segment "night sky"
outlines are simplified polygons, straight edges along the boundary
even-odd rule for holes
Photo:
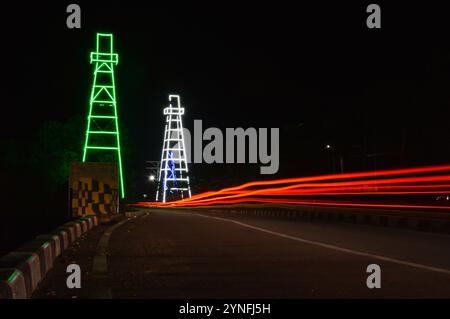
[[[180,94],[185,111],[184,126],[193,129],[193,119],[203,119],[203,127],[280,127],[280,170],[275,176],[259,175],[259,165],[191,165],[194,192],[236,184],[250,180],[329,173],[338,169],[336,162],[342,156],[344,171],[352,171],[446,163],[450,163],[450,25],[444,9],[434,5],[415,7],[407,2],[394,6],[379,2],[382,12],[382,29],[378,30],[366,28],[366,6],[371,2],[299,5],[276,2],[265,4],[258,2],[246,6],[230,2],[189,5],[149,5],[143,1],[105,2],[81,2],[82,29],[66,28],[66,4],[62,1],[39,1],[34,4],[4,5],[1,18],[2,54],[2,138],[14,141],[16,148],[26,148],[36,137],[36,133],[46,121],[68,121],[77,116],[86,117],[92,76],[89,54],[95,48],[95,32],[112,32],[119,61],[116,71],[117,95],[121,129],[127,137],[127,153],[123,154],[127,183],[135,185],[133,191],[137,194],[145,189],[145,160],[159,160],[162,144],[164,121],[162,113],[169,93]],[[85,122],[79,129],[79,139],[84,140]],[[333,151],[326,150],[325,144],[333,145]]]

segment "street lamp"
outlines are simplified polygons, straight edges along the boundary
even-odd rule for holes
[[[149,181],[154,181],[155,180],[155,176],[154,175],[150,175],[149,177]]]
[[[336,151],[336,149],[331,146],[333,145],[329,144],[326,144],[325,147],[326,149],[331,151],[331,160],[333,174],[335,171],[335,157],[336,155],[339,159],[340,173],[342,174],[344,171],[344,159],[342,154],[340,152],[337,156]]]

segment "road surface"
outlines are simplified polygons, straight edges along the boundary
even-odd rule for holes
[[[389,228],[340,223],[310,222],[258,217],[245,217],[227,216],[226,212],[213,214],[205,210],[142,209],[139,216],[125,219],[120,223],[113,226],[100,226],[90,232],[62,256],[34,294],[34,298],[308,298],[450,298],[450,236]],[[66,266],[72,263],[80,265],[82,272],[81,289],[68,289],[66,285]],[[369,289],[366,284],[367,275],[366,269],[369,264],[378,264],[381,268],[381,288]]]

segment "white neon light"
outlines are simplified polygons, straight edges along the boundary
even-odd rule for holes
[[[191,194],[189,182],[187,160],[182,121],[182,115],[184,115],[184,109],[181,105],[179,95],[169,94],[169,106],[163,109],[163,113],[166,117],[166,121],[164,133],[164,139],[161,156],[161,163],[158,178],[158,189],[156,195],[157,202],[162,194],[162,201],[166,202],[167,196],[167,192],[177,191],[177,195],[184,199],[186,191],[189,198]],[[169,168],[169,162],[173,162],[174,168]],[[167,176],[174,171],[175,178]],[[168,156],[171,152],[171,157]],[[183,177],[183,172],[185,173]]]

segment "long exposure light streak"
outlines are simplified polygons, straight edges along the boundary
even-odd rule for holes
[[[437,195],[450,195],[450,165],[438,165],[434,166],[394,169],[388,170],[339,174],[334,174],[261,181],[253,181],[237,186],[225,188],[217,191],[210,191],[198,194],[187,199],[164,203],[146,202],[137,203],[138,206],[173,207],[224,205],[254,203],[343,206],[352,207],[396,208],[450,210],[450,205],[434,200]]]
[[[303,177],[282,179],[265,181],[259,181],[249,182],[238,186],[226,188],[216,191],[205,192],[191,197],[190,200],[195,200],[220,194],[229,192],[230,191],[243,189],[255,186],[273,185],[317,181],[347,179],[367,177],[375,177],[414,174],[419,174],[443,171],[450,171],[450,165],[441,165],[437,166],[431,166],[416,168],[411,168],[397,169],[378,171],[338,174],[333,174],[310,177]]]

